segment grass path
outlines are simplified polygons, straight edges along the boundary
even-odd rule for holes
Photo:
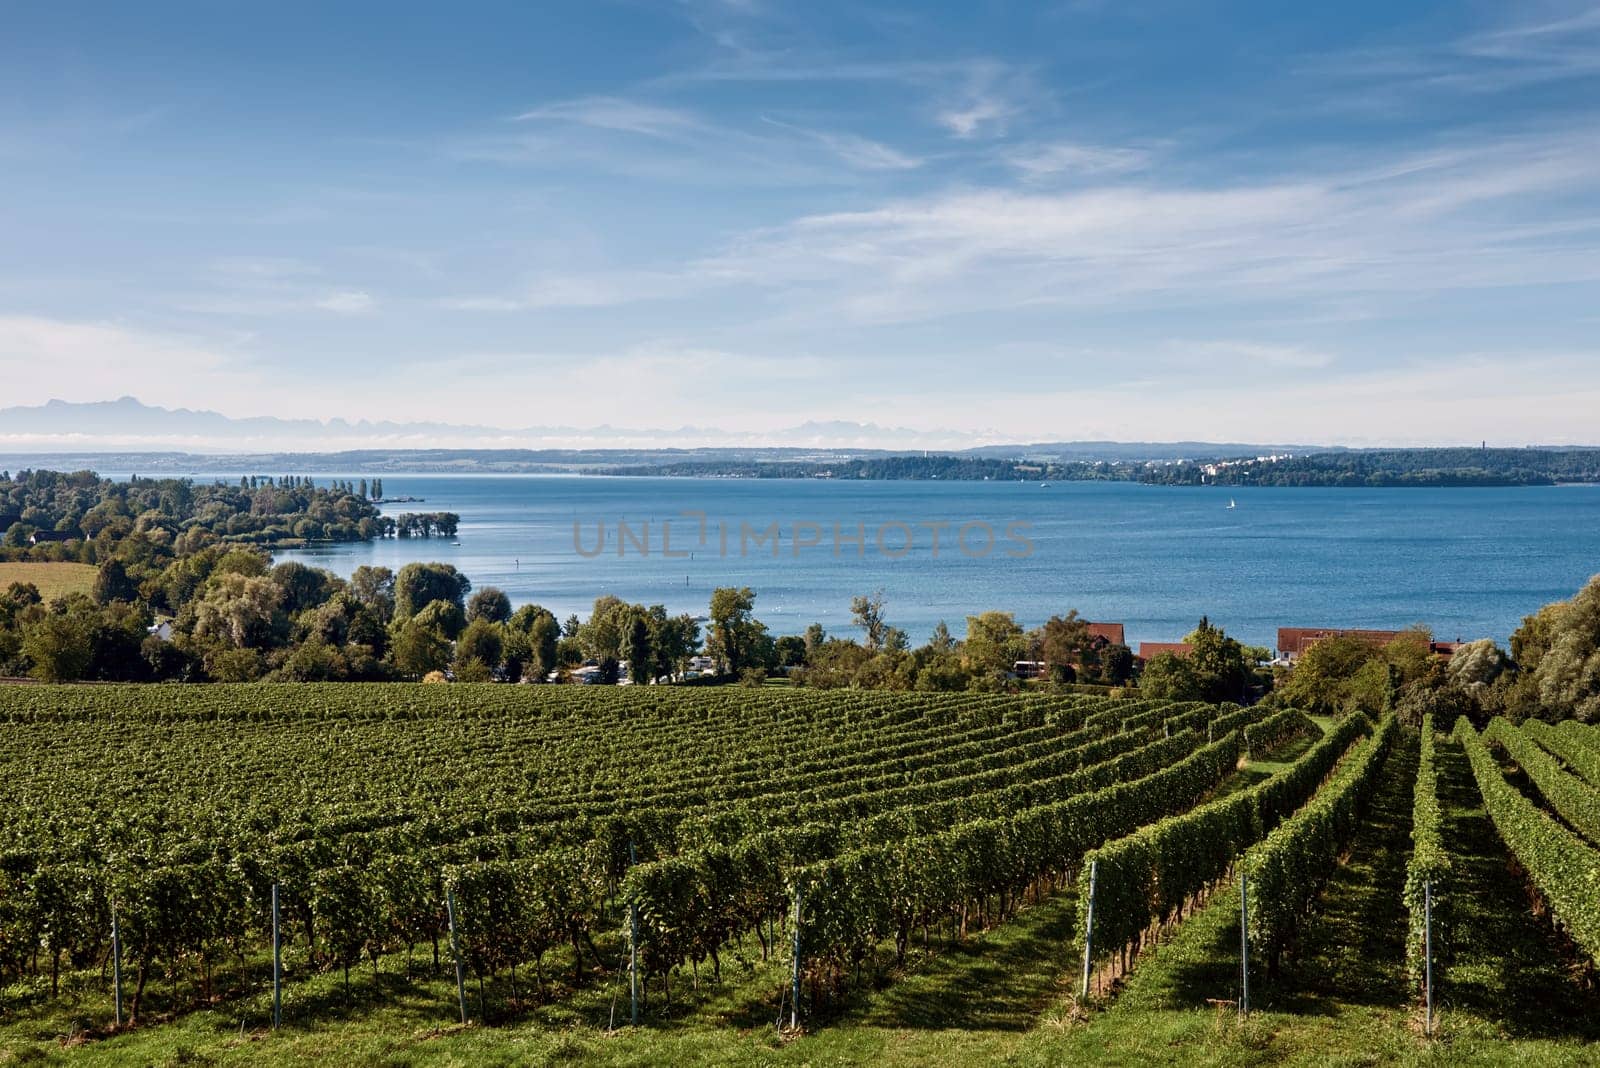
[[[922,968],[867,999],[864,1005],[828,1026],[864,1025],[874,1027],[1026,1032],[1046,1008],[1066,995],[1071,970],[1077,894],[1071,889],[1054,894],[985,936],[943,950]]]

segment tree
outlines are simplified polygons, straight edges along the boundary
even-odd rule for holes
[[[347,587],[349,593],[354,600],[373,611],[385,626],[392,620],[395,608],[395,575],[389,568],[377,566],[363,565],[356,568],[352,574]]]
[[[1533,672],[1542,713],[1549,718],[1572,717],[1588,723],[1600,720],[1600,575],[1597,575],[1569,601],[1559,603],[1559,608],[1542,610],[1539,616],[1547,616],[1544,639],[1549,644],[1537,657]],[[1528,652],[1530,644],[1525,635],[1521,645]]]
[[[132,601],[138,597],[138,586],[130,579],[122,562],[115,558],[111,558],[100,565],[93,588],[93,597],[99,605],[108,605],[115,600]]]
[[[400,624],[390,642],[390,657],[398,674],[411,678],[420,678],[434,671],[441,671],[450,663],[451,651],[449,640],[435,628],[413,618]]]
[[[941,619],[936,623],[929,642],[929,647],[936,652],[947,653],[954,650],[956,644],[945,621]]]
[[[1400,683],[1405,684],[1417,681],[1428,675],[1435,659],[1432,649],[1432,634],[1426,627],[1419,625],[1405,631],[1382,647],[1381,654],[1386,662],[1395,668]]]
[[[93,624],[83,612],[51,612],[43,613],[23,628],[21,651],[31,661],[33,676],[45,682],[66,682],[84,678],[92,661]]]
[[[1203,616],[1195,630],[1183,639],[1190,647],[1187,659],[1200,690],[1199,699],[1214,702],[1244,700],[1251,676],[1251,669],[1245,658],[1243,646],[1236,640],[1227,636],[1222,629],[1209,623],[1209,619]]]
[[[1115,644],[1107,647],[1101,655],[1101,670],[1104,681],[1112,685],[1120,685],[1128,681],[1134,673],[1135,659],[1133,652],[1127,645]]]
[[[474,593],[467,607],[466,615],[469,622],[481,619],[494,623],[503,623],[510,619],[512,610],[509,598],[503,591],[495,587],[487,586]]]
[[[1180,701],[1202,700],[1203,688],[1189,659],[1172,653],[1160,653],[1147,662],[1139,679],[1139,691],[1150,698]]]
[[[1043,626],[1040,645],[1042,658],[1049,667],[1052,679],[1059,681],[1070,681],[1066,675],[1076,667],[1088,667],[1091,640],[1087,623],[1073,609],[1064,616],[1056,615],[1049,618]]]
[[[444,600],[436,600],[426,605],[412,617],[410,621],[435,630],[447,641],[453,641],[460,636],[466,625],[465,616],[459,604]]]
[[[967,636],[963,646],[964,657],[971,671],[992,675],[1011,672],[1016,661],[1024,658],[1026,643],[1023,631],[1010,612],[989,611],[977,616],[967,616]]]
[[[765,633],[765,627],[752,617],[756,594],[748,587],[722,587],[714,590],[710,598],[709,613],[711,632],[708,648],[727,673],[737,674],[753,663],[759,638]]]
[[[480,616],[468,624],[457,640],[455,654],[456,676],[461,679],[463,666],[474,661],[482,665],[491,673],[501,664],[505,642],[501,625]]]
[[[865,637],[865,647],[875,652],[884,648],[888,628],[883,613],[885,603],[882,588],[868,595],[858,595],[852,599],[851,610],[853,624],[863,630]]]
[[[223,642],[235,648],[263,648],[276,644],[284,635],[288,624],[281,609],[282,592],[279,586],[267,578],[229,572],[214,575],[206,592],[195,604],[193,633],[196,638]]]
[[[669,617],[664,606],[658,605],[650,609],[652,631],[651,640],[656,660],[657,677],[684,673],[687,669],[690,658],[696,654],[700,645],[700,626],[689,613]]]
[[[619,598],[611,595],[605,595],[596,599],[589,617],[579,630],[577,636],[585,655],[599,661],[610,659],[619,660],[624,656],[623,647],[630,619],[631,607]]]
[[[282,607],[290,617],[322,603],[336,590],[343,586],[343,582],[329,571],[310,568],[295,561],[288,561],[274,567],[270,573],[271,580],[282,590]]]
[[[559,666],[558,649],[560,638],[560,628],[552,614],[545,613],[535,618],[529,630],[529,635],[534,673],[539,681],[544,681],[550,673]]]
[[[1335,714],[1344,712],[1356,697],[1370,702],[1379,676],[1367,665],[1376,662],[1384,680],[1388,678],[1388,665],[1371,645],[1357,638],[1348,636],[1333,636],[1316,641],[1300,655],[1287,678],[1278,688],[1284,703],[1312,714]],[[1382,709],[1367,707],[1365,711],[1378,711]]]
[[[656,662],[651,639],[651,628],[648,614],[642,611],[633,611],[628,622],[624,648],[629,667],[629,677],[634,684],[646,684],[652,681],[654,667]]]
[[[807,648],[805,641],[801,636],[787,635],[776,639],[775,646],[779,667],[786,668],[802,667],[806,664]]]
[[[464,598],[471,589],[470,581],[452,565],[443,563],[421,563],[413,562],[403,566],[396,577],[394,586],[395,618],[403,620],[410,618],[431,602],[444,601],[452,604],[458,609],[464,609]]]
[[[1467,689],[1485,687],[1494,682],[1511,667],[1510,660],[1492,639],[1485,638],[1464,644],[1455,650],[1447,665],[1447,677],[1452,684]]]

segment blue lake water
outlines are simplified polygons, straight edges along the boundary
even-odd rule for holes
[[[462,516],[458,540],[390,540],[279,553],[345,574],[363,563],[397,567],[413,559],[452,562],[478,586],[500,586],[517,603],[538,602],[565,618],[604,594],[701,614],[714,586],[747,584],[758,593],[756,614],[777,633],[797,633],[813,621],[846,633],[851,596],[882,588],[890,621],[921,642],[941,618],[959,635],[966,615],[989,609],[1011,611],[1029,627],[1073,607],[1090,619],[1125,622],[1130,641],[1179,639],[1204,612],[1241,640],[1271,647],[1279,625],[1397,627],[1423,622],[1441,638],[1507,637],[1526,613],[1572,593],[1600,568],[1600,486],[1470,489],[1232,489],[1151,487],[1117,483],[894,482],[385,474],[385,494],[424,497],[426,503],[386,505],[385,512],[454,511]],[[756,536],[779,523],[777,546]],[[860,528],[866,537],[860,550],[849,540]],[[618,553],[619,525],[631,535]],[[986,554],[985,525],[996,539]]]

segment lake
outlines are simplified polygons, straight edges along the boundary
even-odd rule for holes
[[[1179,639],[1203,613],[1245,642],[1272,647],[1278,626],[1431,627],[1438,638],[1508,637],[1523,617],[1551,600],[1568,597],[1600,568],[1600,486],[1460,489],[1260,489],[1154,487],[1120,483],[904,482],[383,474],[385,495],[422,497],[426,503],[384,505],[384,512],[453,511],[461,516],[458,546],[437,538],[336,545],[276,554],[347,574],[363,563],[397,568],[412,559],[451,562],[479,586],[500,586],[515,603],[538,602],[562,617],[586,611],[602,593],[702,615],[714,586],[747,584],[758,593],[756,614],[776,633],[798,633],[815,620],[834,633],[848,633],[850,597],[882,588],[889,620],[921,644],[941,618],[959,636],[966,615],[989,609],[1012,611],[1025,626],[1075,607],[1089,619],[1125,622],[1129,641]]]

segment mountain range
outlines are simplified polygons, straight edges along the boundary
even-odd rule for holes
[[[1132,443],[1096,441],[1008,442],[995,431],[920,430],[846,421],[808,422],[775,431],[731,431],[714,427],[642,428],[547,426],[508,428],[447,423],[229,416],[213,411],[147,405],[130,396],[111,401],[82,403],[52,400],[42,405],[0,408],[0,455],[27,459],[124,456],[179,469],[202,459],[317,454],[364,454],[367,461],[410,459],[414,464],[423,459],[459,468],[466,456],[440,456],[435,449],[471,454],[481,467],[484,452],[495,452],[499,467],[579,467],[602,463],[639,463],[657,455],[677,459],[819,459],[927,451],[989,458],[1067,461],[1168,460],[1326,451],[1326,446],[1200,442]]]

